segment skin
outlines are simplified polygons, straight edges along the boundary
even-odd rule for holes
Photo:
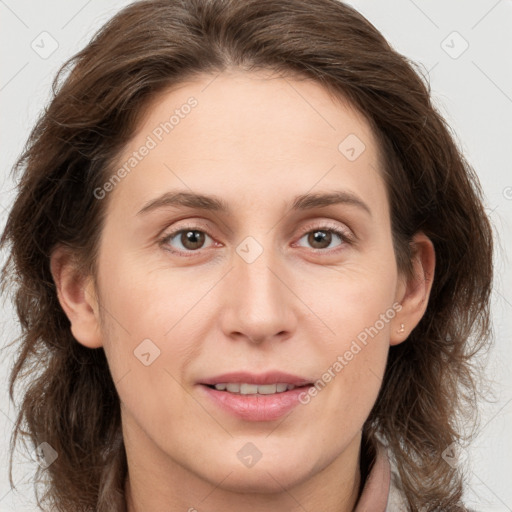
[[[129,512],[152,510],[181,511],[353,511],[358,497],[361,429],[378,395],[390,345],[403,342],[422,317],[427,304],[434,267],[433,244],[420,232],[415,237],[414,277],[406,279],[397,269],[392,242],[389,209],[376,140],[365,118],[347,104],[335,101],[321,86],[313,81],[228,70],[217,76],[202,76],[164,93],[154,100],[119,160],[121,166],[155,128],[193,95],[199,103],[108,195],[107,214],[101,238],[96,277],[79,275],[67,251],[58,248],[52,255],[52,271],[62,306],[69,318],[76,341],[90,348],[104,347],[121,403],[122,422],[129,469],[126,489]],[[238,369],[256,373],[278,369],[316,381],[350,346],[359,333],[376,322],[395,302],[402,308],[308,405],[299,405],[285,417],[273,422],[250,422],[236,418],[216,407],[197,386],[199,379]],[[138,210],[163,193],[174,189],[216,195],[230,204],[231,215],[182,207],[164,207],[140,215]],[[336,190],[350,191],[369,207],[370,213],[352,204],[338,204],[296,212],[289,209],[296,195]],[[355,134],[366,146],[361,155],[351,162],[337,148],[348,134]],[[201,230],[205,237],[197,250],[178,236],[160,243],[163,236],[184,228]],[[147,367],[133,353],[142,340],[150,338],[161,354]],[[235,249],[250,235],[264,250],[251,264],[241,258]],[[263,454],[253,467],[245,467],[236,454],[249,441]],[[313,233],[327,225],[353,237],[345,242],[332,232],[330,240],[314,245]]]

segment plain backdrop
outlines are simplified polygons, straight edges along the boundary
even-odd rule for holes
[[[418,64],[430,83],[435,104],[451,125],[459,145],[479,175],[486,197],[486,207],[496,231],[497,243],[495,290],[493,296],[493,318],[495,333],[495,345],[488,362],[488,373],[492,380],[492,401],[482,404],[482,429],[480,435],[464,454],[471,462],[466,504],[479,511],[512,511],[512,350],[510,341],[512,330],[512,302],[510,256],[512,247],[512,2],[508,0],[432,0],[428,1],[410,0],[383,1],[353,0],[352,4],[382,32],[394,48]],[[43,2],[32,0],[0,0],[1,43],[0,90],[1,115],[0,218],[2,229],[14,195],[10,171],[38,115],[50,97],[52,80],[61,64],[85,45],[96,30],[119,10],[131,2],[118,0],[56,0]],[[0,512],[35,511],[32,478],[32,466],[17,454],[14,477],[19,492],[10,490],[7,471],[9,442],[16,410],[8,398],[7,382],[14,351],[2,350],[0,361],[0,444]],[[18,334],[17,322],[11,305],[7,301],[0,312],[2,346]]]

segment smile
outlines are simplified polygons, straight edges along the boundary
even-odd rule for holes
[[[292,384],[282,383],[259,385],[247,383],[220,383],[213,386],[217,391],[226,391],[230,393],[245,395],[254,394],[269,395],[277,393],[280,393],[294,389],[296,386]]]

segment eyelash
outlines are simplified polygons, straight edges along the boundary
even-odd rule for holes
[[[328,253],[335,253],[339,251],[344,244],[352,244],[354,241],[352,237],[345,231],[337,227],[328,225],[313,226],[309,225],[304,228],[300,236],[299,240],[309,233],[320,231],[333,233],[341,239],[342,243],[334,249],[312,249],[314,252],[318,251]],[[168,242],[180,233],[190,231],[197,231],[205,234],[213,239],[202,226],[186,226],[186,227],[178,229],[170,233],[165,234],[162,238],[158,239],[161,246],[166,246],[164,249],[174,254],[183,255],[186,257],[192,257],[202,249],[184,251],[172,249],[169,249]]]

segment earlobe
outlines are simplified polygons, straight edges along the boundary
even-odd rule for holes
[[[72,254],[66,248],[60,247],[53,251],[50,260],[51,271],[56,287],[58,299],[71,324],[71,331],[76,341],[89,348],[97,348],[103,346],[100,330],[98,304],[92,280],[89,276],[84,276],[80,271]]]
[[[418,324],[426,311],[434,277],[435,265],[435,251],[432,241],[424,234],[420,232],[413,237],[412,243],[414,248],[413,257],[413,276],[403,279],[397,289],[397,295],[396,300],[400,303],[402,307],[400,311],[393,320],[390,336],[390,345],[396,345],[406,340],[411,332]]]

